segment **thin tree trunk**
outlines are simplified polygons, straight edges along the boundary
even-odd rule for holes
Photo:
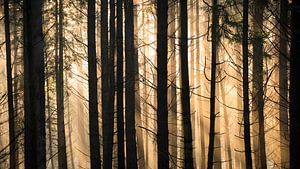
[[[209,139],[208,158],[207,169],[212,169],[214,164],[214,155],[215,135],[215,120],[216,116],[215,109],[216,86],[216,66],[217,54],[217,50],[219,39],[218,29],[219,25],[218,3],[218,0],[213,0],[212,11],[212,53],[211,70],[211,74],[210,95],[210,124]]]
[[[135,57],[134,38],[134,19],[133,4],[133,0],[128,0],[124,2],[125,10],[125,62],[126,62],[125,66],[126,70],[125,71],[126,76],[125,83],[125,108],[126,130],[126,164],[127,168],[133,169],[137,169],[137,155],[136,140],[135,117],[135,76],[136,72],[134,67],[136,56]]]
[[[117,130],[118,134],[117,138],[118,146],[118,169],[124,169],[125,167],[125,161],[124,142],[124,102],[123,98],[124,94],[123,89],[123,55],[123,5],[122,0],[117,0]]]
[[[205,164],[206,166],[205,160],[206,156],[205,149],[205,139],[204,126],[203,111],[201,111],[202,107],[201,105],[202,105],[200,97],[198,95],[198,98],[197,98],[199,106],[198,107],[199,113],[198,111],[199,121],[199,125],[200,147],[200,151],[199,164],[201,169],[205,169]],[[197,87],[199,87],[197,90],[199,95],[201,95],[201,84],[200,65],[200,39],[197,39],[196,42],[196,72],[197,70],[196,77],[196,81],[198,82]],[[196,0],[196,35],[199,36],[200,36],[200,9],[199,0]]]
[[[64,112],[64,92],[63,73],[63,69],[64,65],[63,58],[63,45],[64,47],[63,38],[63,0],[59,0],[59,19],[58,26],[59,49],[59,53],[56,57],[55,65],[56,77],[56,90],[57,116],[57,120],[58,140],[58,167],[61,169],[67,169],[67,161],[66,148],[65,133]]]
[[[182,105],[181,103],[182,108],[184,141],[184,168],[187,169],[192,169],[194,168],[193,157],[193,151],[192,134],[191,123],[190,102],[189,77],[188,68],[188,50],[187,43],[188,37],[188,32],[187,19],[188,21],[187,12],[187,0],[180,0],[180,9],[181,21],[180,25],[181,29],[180,44],[180,50],[181,72],[181,99]]]
[[[168,72],[168,76],[170,79],[170,85],[168,91],[168,104],[170,108],[169,120],[169,124],[170,134],[169,133],[170,144],[169,148],[170,154],[170,168],[175,169],[176,169],[177,165],[177,104],[176,83],[176,55],[175,44],[176,32],[175,28],[176,22],[175,17],[177,9],[177,2],[171,0],[170,2],[169,0],[169,24],[170,24],[168,28],[169,32],[168,34],[169,38],[169,51],[168,55],[170,59],[169,61]]]
[[[97,62],[96,58],[95,25],[95,0],[89,0],[88,3],[88,77],[89,99],[89,125],[90,147],[90,157],[91,169],[95,169],[101,167],[100,146],[99,136],[98,107],[97,84]],[[106,50],[105,46],[101,46]],[[106,55],[100,55],[103,57]],[[102,30],[101,33],[102,35]]]
[[[299,145],[300,139],[300,112],[299,114],[300,106],[300,99],[299,95],[300,91],[299,85],[300,86],[299,74],[300,70],[300,59],[299,55],[300,51],[300,24],[299,20],[300,16],[300,1],[296,0],[293,0],[291,7],[291,35],[292,41],[291,39],[290,60],[290,88],[289,92],[290,100],[289,108],[290,118],[290,169],[295,169],[299,168],[300,164],[300,158],[299,154],[300,144]]]
[[[288,21],[288,0],[281,0],[280,3],[280,37],[279,66],[279,108],[280,132],[280,136],[281,158],[281,167],[284,168],[289,168],[289,153],[288,146],[289,144],[288,139],[289,141],[288,135],[289,137],[288,128],[288,80],[287,63],[288,55],[287,57],[288,37],[287,33]]]
[[[249,113],[250,115],[249,106],[249,89],[248,64],[248,18],[249,4],[248,0],[243,0],[243,18],[242,43],[243,63],[243,104],[244,132],[244,139],[245,153],[246,165],[246,169],[252,169],[251,144],[250,137],[250,122]]]
[[[9,2],[8,0],[4,0],[4,8],[5,36],[6,54],[6,58],[7,86],[8,104],[8,108],[9,128],[9,165],[11,169],[15,169],[17,164],[16,161],[16,143],[15,122],[15,118],[14,101],[13,94],[12,77],[12,73],[11,54],[11,50],[10,29],[9,8]]]
[[[138,168],[140,169],[144,169],[145,167],[144,149],[144,145],[142,129],[141,127],[142,125],[142,117],[141,104],[140,97],[141,97],[139,88],[140,90],[139,78],[140,80],[139,73],[138,53],[138,49],[136,47],[135,50],[135,61],[134,65],[135,69],[135,77],[136,81],[135,84],[135,88],[136,94],[135,92],[136,101],[135,105],[136,113],[135,112],[136,125],[138,126],[136,129],[137,142]],[[139,27],[138,22],[138,17],[137,4],[134,8],[134,45],[135,47],[138,46],[139,42],[138,37],[138,27]]]
[[[44,61],[43,48],[44,44],[43,40],[42,21],[42,11],[43,1],[39,0],[32,1],[24,0],[23,4],[24,14],[23,18],[24,20],[24,95],[25,117],[25,168],[37,168],[42,169],[46,168],[46,152],[45,145],[46,147],[45,136],[45,108],[44,73]]]

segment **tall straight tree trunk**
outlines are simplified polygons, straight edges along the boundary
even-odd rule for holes
[[[124,140],[124,102],[123,98],[124,94],[123,89],[123,59],[123,29],[123,0],[117,0],[117,135],[117,141],[118,147],[117,145],[118,151],[117,149],[118,155],[118,169],[124,169],[125,167],[125,161]]]
[[[253,99],[253,107],[254,113],[253,111],[254,131],[256,136],[253,137],[253,148],[255,152],[254,154],[255,160],[255,166],[263,169],[267,169],[266,160],[265,144],[264,125],[264,104],[263,73],[263,59],[264,55],[263,46],[263,19],[264,7],[266,2],[263,0],[255,0],[254,3],[253,32],[254,30],[253,47],[253,93],[252,91]]]
[[[24,95],[25,117],[25,168],[37,168],[42,169],[46,168],[46,152],[45,145],[46,147],[45,136],[45,103],[44,78],[45,80],[44,71],[44,59],[43,48],[44,44],[43,40],[42,21],[42,11],[43,1],[39,0],[32,1],[24,0],[23,4],[24,16],[23,15],[24,23]]]
[[[135,92],[136,90],[135,97],[135,106],[136,114],[135,112],[136,125],[138,126],[136,129],[137,144],[137,148],[138,168],[140,169],[144,169],[145,167],[144,149],[143,132],[141,127],[142,125],[142,113],[141,108],[140,93],[139,72],[138,53],[139,52],[137,48],[135,48],[135,61],[134,65],[135,69],[135,80],[136,78],[135,87]],[[135,47],[138,46],[139,42],[139,38],[135,38],[138,37],[138,26],[139,28],[138,21],[138,14],[137,7],[139,6],[134,4],[134,45]]]
[[[280,136],[281,160],[281,164],[282,168],[288,168],[289,166],[289,153],[288,146],[289,144],[288,139],[289,141],[288,135],[289,137],[288,128],[288,73],[287,71],[288,67],[287,63],[288,55],[287,57],[288,37],[287,33],[288,25],[288,0],[281,0],[280,3],[280,37],[279,66],[279,108],[280,132]]]
[[[243,70],[243,104],[244,132],[244,139],[245,153],[246,165],[246,169],[252,169],[252,162],[250,134],[250,120],[249,113],[250,115],[249,106],[249,78],[248,73],[249,75],[248,66],[249,68],[248,59],[248,21],[249,5],[249,1],[247,0],[243,0],[243,21],[242,36],[242,40]]]
[[[190,102],[190,94],[189,83],[188,62],[188,48],[187,44],[188,36],[188,32],[187,19],[188,21],[187,12],[187,0],[180,0],[180,13],[181,17],[180,24],[181,31],[180,42],[180,50],[181,72],[181,100],[183,124],[184,144],[184,168],[187,169],[192,169],[194,168],[193,164],[193,151],[192,134],[191,123]]]
[[[97,169],[101,166],[100,149],[99,132],[98,111],[98,107],[97,84],[97,66],[96,51],[95,28],[95,0],[89,0],[88,3],[88,78],[89,100],[89,125],[90,147],[90,157],[91,169]],[[102,47],[103,48],[107,49],[108,48]]]
[[[206,164],[205,160],[206,156],[205,149],[205,139],[204,126],[203,111],[201,111],[202,107],[200,106],[202,105],[200,97],[197,98],[198,102],[198,108],[199,112],[198,113],[199,119],[199,123],[198,123],[200,130],[199,128],[200,144],[200,149],[199,147],[200,152],[199,163],[201,169],[205,169],[205,164]],[[196,74],[196,78],[197,84],[199,88],[197,90],[199,95],[201,95],[201,89],[202,85],[200,88],[201,83],[200,64],[200,39],[197,39],[196,42],[196,69],[197,73]],[[196,35],[199,36],[200,36],[200,9],[199,0],[196,0]]]
[[[16,155],[16,136],[17,138],[15,131],[15,119],[14,100],[13,95],[12,74],[11,53],[10,27],[9,10],[9,2],[8,0],[4,0],[4,13],[5,31],[5,35],[6,55],[6,59],[7,85],[8,105],[9,128],[9,163],[10,169],[14,169],[17,167],[16,160],[17,162]]]
[[[58,165],[60,169],[67,169],[67,161],[66,148],[65,133],[64,112],[64,93],[63,72],[63,45],[64,47],[63,38],[63,0],[59,0],[59,21],[58,26],[59,50],[59,55],[56,55],[55,61],[56,81],[56,90],[57,116],[57,120],[58,140]]]
[[[213,168],[214,160],[214,154],[215,134],[215,120],[216,116],[215,109],[216,85],[216,69],[217,51],[219,39],[218,29],[219,25],[218,2],[218,0],[213,0],[212,11],[212,53],[211,70],[211,74],[210,95],[210,124],[209,139],[208,158],[207,169],[211,169]]]
[[[169,140],[170,147],[169,145],[170,157],[170,168],[175,169],[177,166],[177,104],[176,83],[176,52],[175,47],[176,29],[175,24],[176,26],[176,19],[175,21],[176,16],[177,6],[177,2],[170,0],[169,1],[169,18],[168,34],[169,38],[169,51],[168,55],[170,59],[168,63],[168,76],[170,80],[170,84],[168,90],[168,104],[170,108],[169,121],[169,128],[170,132],[169,136],[170,142]]]
[[[102,34],[101,41],[101,53],[102,87],[102,109],[103,141],[103,167],[108,169],[112,168],[112,159],[113,139],[114,119],[113,121],[114,113],[114,62],[115,46],[114,48],[115,42],[115,7],[114,0],[110,0],[110,34],[109,53],[105,52],[104,53],[105,47],[108,43],[107,37],[108,37],[107,9],[108,7],[107,0],[104,3],[102,0],[101,6],[101,36]]]
[[[125,12],[125,68],[125,108],[126,130],[126,164],[127,168],[133,169],[137,169],[137,155],[136,140],[135,117],[135,77],[136,73],[134,65],[136,57],[135,58],[134,35],[134,19],[133,4],[133,0],[124,0]]]
[[[17,9],[17,5],[19,5],[15,2],[13,2],[13,19],[15,22],[12,29],[13,33],[14,57],[14,63],[13,88],[14,108],[14,112],[15,120],[14,118],[15,128],[15,134],[17,135],[15,139],[16,143],[15,152],[16,155],[15,160],[16,158],[15,164],[17,164],[16,169],[20,168],[20,164],[19,164],[21,152],[21,146],[23,141],[22,136],[20,136],[21,131],[22,133],[23,128],[24,127],[19,124],[23,123],[23,118],[22,111],[19,111],[19,106],[21,101],[22,96],[19,91],[20,91],[20,84],[21,84],[20,80],[21,80],[19,72],[19,67],[22,62],[18,52],[19,48],[19,42],[20,38],[18,34],[17,29],[20,24],[21,23],[17,23],[17,16],[19,15],[19,11]]]
[[[168,48],[168,42],[167,38],[168,34],[168,4],[162,0],[158,0],[157,3],[157,135],[158,157],[158,169],[164,169],[169,168],[169,152],[168,147],[169,149],[168,136],[168,111],[167,90],[167,76],[168,70],[167,72]]]
[[[291,35],[292,41],[291,39],[290,60],[290,88],[289,92],[290,100],[289,108],[290,118],[290,169],[295,169],[299,168],[300,164],[300,158],[299,154],[300,144],[299,145],[300,139],[300,102],[300,95],[299,97],[300,90],[299,86],[300,86],[299,74],[300,70],[300,56],[299,58],[300,50],[300,24],[299,20],[300,16],[300,1],[293,0],[291,7]]]

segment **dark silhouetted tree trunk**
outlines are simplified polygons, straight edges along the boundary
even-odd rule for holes
[[[281,163],[282,168],[288,168],[289,166],[289,152],[288,148],[289,142],[288,143],[289,137],[288,139],[289,134],[288,129],[288,80],[287,63],[288,55],[287,57],[288,37],[287,33],[288,25],[288,0],[281,0],[280,3],[280,39],[279,44],[280,42],[279,61],[279,106],[280,131]]]
[[[99,132],[98,111],[98,107],[97,84],[97,70],[96,66],[97,62],[96,55],[95,29],[95,0],[89,0],[88,3],[88,77],[89,99],[89,125],[90,147],[90,157],[91,169],[97,169],[101,166],[100,149]],[[102,46],[106,50],[108,49]],[[100,37],[103,38],[105,37]]]
[[[168,24],[168,3],[162,0],[158,0],[157,3],[157,135],[158,157],[158,169],[164,169],[169,168],[169,154],[168,147],[169,149],[168,138],[168,112],[167,89],[167,76],[168,44],[167,36]]]
[[[212,12],[212,55],[211,70],[211,74],[210,95],[210,124],[209,139],[208,158],[207,169],[212,169],[214,164],[214,154],[215,134],[215,121],[216,116],[215,109],[216,85],[216,69],[217,53],[217,49],[219,41],[219,36],[218,32],[219,22],[218,1],[219,0],[215,0],[213,1]]]
[[[187,12],[187,0],[180,0],[180,13],[181,17],[180,24],[181,31],[180,42],[180,50],[181,72],[181,95],[183,123],[184,143],[184,168],[187,169],[192,169],[194,168],[193,163],[193,151],[192,134],[191,123],[190,102],[189,77],[188,68],[188,50],[187,41],[188,39],[187,34],[188,28],[187,19],[188,21]]]
[[[113,139],[114,119],[113,121],[114,113],[114,69],[115,39],[115,7],[114,0],[110,0],[110,35],[109,54],[106,47],[108,44],[107,38],[108,36],[107,18],[108,20],[107,13],[108,7],[107,0],[101,2],[101,14],[101,59],[102,81],[102,109],[103,141],[103,167],[108,169],[112,168],[112,159]]]
[[[4,6],[5,35],[6,54],[6,58],[7,86],[8,104],[8,108],[9,128],[9,163],[10,169],[15,169],[16,167],[16,160],[17,162],[16,155],[16,142],[15,123],[15,119],[14,100],[13,95],[12,74],[11,53],[10,27],[9,8],[9,2],[8,0],[4,0]]]
[[[123,62],[124,64],[123,53],[123,4],[122,0],[117,0],[117,135],[117,141],[118,147],[117,145],[118,151],[117,149],[118,155],[118,169],[124,169],[125,167],[125,160],[124,141],[124,102],[123,98],[124,94],[123,89]]]
[[[249,79],[248,74],[249,76],[248,69],[249,66],[248,61],[248,18],[249,4],[248,0],[243,0],[243,16],[242,45],[243,65],[243,104],[244,132],[244,139],[245,153],[246,165],[246,169],[252,169],[251,145],[250,136],[250,120],[249,113],[250,115],[249,106]]]
[[[41,169],[46,169],[46,154],[45,129],[45,103],[44,78],[45,80],[44,71],[44,59],[43,48],[44,44],[43,40],[42,21],[42,11],[43,1],[39,0],[32,1],[24,0],[23,4],[24,16],[24,76],[24,95],[25,117],[25,168],[30,169],[38,168]]]
[[[137,155],[136,140],[135,117],[135,77],[136,73],[134,65],[136,57],[135,58],[134,35],[134,19],[133,4],[133,0],[124,1],[125,11],[125,63],[126,61],[125,68],[126,68],[125,73],[125,108],[126,130],[126,164],[127,168],[133,169],[137,169]]]
[[[264,55],[263,44],[263,29],[262,31],[263,23],[263,16],[265,3],[265,0],[255,0],[254,3],[253,30],[254,32],[253,43],[253,93],[252,91],[253,99],[253,119],[254,123],[253,127],[254,129],[253,146],[254,152],[255,166],[263,169],[267,169],[266,158],[265,146],[264,123],[264,100],[263,77],[263,59]]]
[[[56,81],[56,96],[57,102],[56,100],[57,106],[57,120],[58,140],[58,165],[60,169],[67,169],[67,161],[66,148],[65,133],[64,112],[64,87],[63,72],[64,68],[63,53],[64,42],[63,37],[63,0],[59,0],[59,19],[58,26],[59,49],[59,53],[60,54],[56,55],[55,61]]]
[[[299,145],[300,139],[300,111],[299,113],[300,107],[300,95],[299,97],[300,89],[300,82],[299,78],[300,66],[300,56],[299,58],[300,50],[300,21],[299,23],[300,15],[300,1],[296,0],[293,0],[291,7],[291,33],[292,41],[291,39],[290,60],[290,88],[289,92],[290,98],[290,107],[289,111],[290,115],[290,169],[295,169],[299,168],[300,164],[300,158],[299,154],[300,144]]]

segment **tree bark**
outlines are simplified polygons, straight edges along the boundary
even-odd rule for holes
[[[280,137],[281,159],[281,167],[284,168],[288,168],[289,166],[289,152],[288,147],[289,143],[288,118],[288,73],[287,71],[288,67],[287,63],[288,59],[287,51],[288,43],[288,37],[287,33],[288,27],[288,0],[281,0],[280,3],[280,39],[279,64],[279,109],[280,131]]]
[[[216,67],[217,55],[217,51],[219,40],[219,35],[218,31],[219,25],[218,1],[219,0],[215,0],[213,1],[212,10],[212,53],[211,70],[211,74],[210,95],[210,124],[209,139],[208,158],[207,169],[212,169],[214,164],[214,155],[215,135],[215,127],[216,115],[215,111],[216,107],[215,107],[216,87]]]
[[[189,83],[188,62],[188,48],[187,44],[188,36],[188,26],[187,19],[188,21],[187,12],[187,0],[180,0],[180,13],[181,17],[180,24],[181,31],[180,42],[180,50],[181,72],[181,101],[183,121],[184,146],[184,168],[187,169],[192,169],[194,168],[193,157],[193,151],[192,134],[191,123],[190,102],[190,94]]]
[[[134,65],[136,57],[135,55],[134,38],[134,19],[133,4],[133,0],[124,1],[125,11],[125,68],[125,108],[126,130],[126,164],[127,168],[137,169],[137,155],[136,140],[135,117],[135,75],[136,73]]]
[[[299,86],[300,86],[299,76],[300,68],[300,59],[299,55],[300,51],[300,24],[299,20],[300,16],[300,1],[293,0],[291,7],[291,37],[290,62],[290,88],[289,92],[290,100],[289,108],[290,118],[290,169],[295,169],[299,168],[300,164],[300,158],[299,154],[300,144],[299,145],[300,139],[300,112],[299,114],[300,106],[300,95],[299,97],[300,90]]]
[[[168,70],[167,72],[168,48],[167,34],[168,26],[168,4],[162,0],[158,0],[157,3],[157,135],[158,157],[158,168],[161,169],[169,168],[169,154],[168,147],[169,149],[168,136],[168,113],[167,90],[167,76]]]
[[[243,65],[243,108],[244,128],[244,139],[245,153],[246,165],[246,169],[252,169],[251,145],[250,136],[250,122],[249,113],[250,115],[249,106],[249,79],[248,74],[249,76],[248,67],[249,67],[248,62],[248,22],[249,4],[248,0],[243,0],[243,18],[242,39],[242,45]]]
[[[23,4],[24,14],[23,18],[24,20],[24,95],[25,117],[25,168],[37,168],[41,169],[46,168],[46,152],[45,145],[46,147],[45,136],[45,103],[44,78],[45,80],[44,71],[44,59],[43,48],[44,44],[43,40],[42,21],[42,9],[43,1],[39,0],[32,1],[24,0]]]
[[[255,137],[254,135],[253,140],[253,145],[255,161],[255,166],[263,169],[267,169],[266,160],[265,144],[264,125],[264,104],[263,73],[263,59],[264,55],[263,46],[263,17],[265,2],[261,0],[255,0],[254,3],[253,30],[254,31],[253,46],[253,93],[252,91],[253,99],[253,119],[254,125],[253,125]]]
[[[118,146],[118,169],[125,169],[125,161],[124,142],[124,102],[123,98],[124,94],[123,87],[123,55],[123,4],[122,0],[117,0],[117,128],[118,134],[117,138]]]
[[[64,42],[63,37],[63,0],[59,0],[59,17],[58,26],[59,52],[59,53],[56,57],[55,65],[56,77],[56,90],[57,116],[57,120],[58,140],[58,165],[60,169],[67,169],[67,163],[66,146],[65,133],[64,112],[64,87],[63,72],[64,68],[63,53]]]
[[[100,146],[99,136],[98,107],[97,84],[97,66],[96,51],[95,28],[95,0],[89,0],[88,3],[88,74],[89,108],[89,127],[90,149],[90,160],[91,169],[95,169],[101,167]],[[101,47],[103,48],[108,49],[103,46]],[[100,56],[104,57],[104,55]]]

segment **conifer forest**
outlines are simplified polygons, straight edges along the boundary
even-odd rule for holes
[[[0,169],[300,169],[300,0],[0,0]]]

